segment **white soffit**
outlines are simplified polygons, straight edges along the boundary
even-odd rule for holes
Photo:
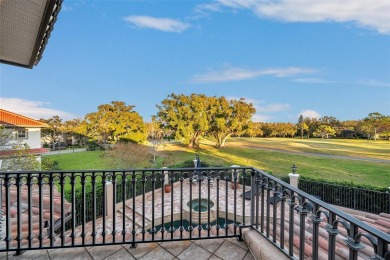
[[[60,7],[55,0],[0,0],[0,61],[9,64],[32,68],[39,60],[48,38],[47,31],[49,28],[48,24],[53,25],[55,21],[51,24],[51,20],[55,19]],[[55,14],[53,19],[53,12],[55,9]]]

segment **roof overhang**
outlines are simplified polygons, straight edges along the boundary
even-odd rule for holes
[[[31,68],[39,63],[57,18],[57,16],[61,8],[62,0],[0,0],[0,62],[27,68]]]

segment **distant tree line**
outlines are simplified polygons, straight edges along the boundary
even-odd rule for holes
[[[370,114],[362,120],[354,120],[340,121],[332,116],[326,116],[318,118],[304,118],[301,114],[296,124],[288,123],[274,123],[250,122],[244,136],[253,137],[294,137],[298,136],[302,138],[310,138],[314,137],[329,138],[333,137],[344,138],[363,138],[376,140],[377,138],[390,139],[390,116],[386,116],[376,112]]]
[[[277,123],[255,122],[251,120],[256,111],[254,106],[242,98],[237,100],[224,97],[208,96],[201,94],[171,94],[157,106],[158,111],[149,123],[144,122],[143,118],[134,110],[134,106],[128,105],[120,101],[113,101],[108,104],[103,104],[97,107],[97,111],[86,114],[84,118],[64,121],[58,116],[54,116],[48,119],[40,119],[50,126],[42,130],[44,139],[51,148],[56,149],[59,143],[85,145],[92,142],[102,146],[120,142],[142,143],[148,140],[156,147],[163,138],[179,140],[189,147],[198,147],[200,138],[207,137],[214,139],[216,147],[224,147],[227,139],[233,136],[262,137],[291,137],[311,138],[315,137],[328,138],[334,137],[345,138],[364,138],[368,140],[380,138],[390,139],[390,117],[375,112],[360,120],[353,120],[341,121],[332,116],[325,116],[318,118],[311,118],[300,116],[296,123],[284,122]]]

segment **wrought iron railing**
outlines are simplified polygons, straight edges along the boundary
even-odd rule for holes
[[[390,214],[390,191],[384,192],[337,184],[317,181],[304,179],[299,179],[299,189],[320,198],[325,202],[330,204],[372,213],[377,214],[382,213],[386,213]]]
[[[386,259],[390,257],[389,248],[390,236],[372,227],[312,196],[260,170],[250,167],[228,168],[146,169],[99,171],[67,172],[0,172],[2,212],[1,231],[0,251],[17,251],[50,248],[121,244],[132,244],[163,241],[172,241],[229,237],[242,238],[242,228],[252,228],[270,241],[288,257],[302,259],[306,257],[318,259],[325,255],[334,260],[343,246],[347,249],[346,255],[351,259],[370,257],[377,259]],[[321,245],[325,233],[327,246],[325,250]],[[165,191],[165,184],[169,185]]]

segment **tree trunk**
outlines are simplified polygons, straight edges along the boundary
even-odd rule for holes
[[[226,136],[222,139],[222,142],[220,147],[225,147],[225,143],[227,139],[230,135],[230,134]]]

